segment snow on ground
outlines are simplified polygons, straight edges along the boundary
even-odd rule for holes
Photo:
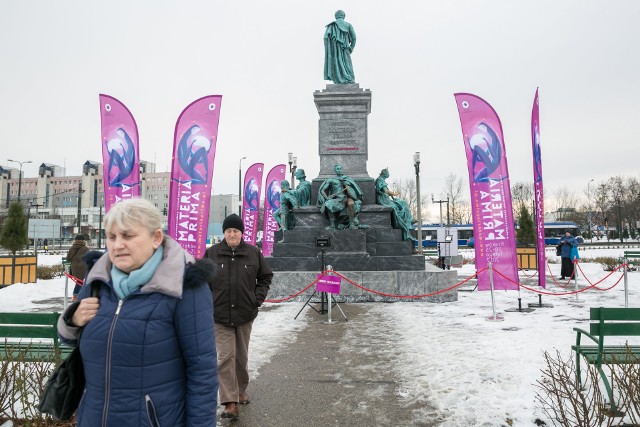
[[[625,303],[624,284],[622,280],[614,288],[606,291],[591,289],[578,295],[542,296],[543,303],[553,303],[553,308],[539,308],[529,313],[504,311],[518,307],[518,295],[522,300],[523,307],[538,302],[538,296],[530,291],[498,291],[495,295],[495,310],[504,315],[504,322],[487,321],[493,314],[491,293],[474,291],[471,285],[461,286],[457,302],[437,304],[414,302],[372,303],[372,315],[378,316],[394,328],[403,345],[395,367],[401,383],[401,398],[407,401],[424,400],[437,407],[446,426],[496,426],[504,423],[507,418],[514,419],[513,426],[530,426],[536,418],[545,419],[534,402],[536,380],[540,378],[544,351],[555,354],[557,349],[567,358],[576,335],[571,328],[588,326],[589,306],[623,307]],[[253,329],[250,356],[251,377],[255,378],[263,365],[284,346],[296,340],[295,332],[305,326],[304,316],[292,321],[302,303],[266,304]],[[64,294],[65,278],[59,278],[32,284],[16,284],[0,290],[0,311],[47,311],[60,306],[59,299]],[[600,264],[585,261],[600,256],[620,257],[625,249],[586,249],[581,252],[583,274],[579,274],[578,287],[583,288],[608,276]],[[640,307],[640,272],[628,272],[629,306]],[[566,289],[556,285],[547,269],[547,292],[559,293],[568,292],[574,289],[573,281]],[[547,252],[551,273],[557,278],[560,268],[559,260],[550,248]],[[466,264],[457,269],[459,281],[475,273],[474,264]],[[599,288],[611,287],[623,274],[615,272],[599,284]],[[39,256],[39,264],[56,264],[61,256]],[[462,253],[465,258],[473,258],[473,250]],[[417,420],[430,416],[419,412],[415,414]],[[528,280],[523,272],[521,281]]]

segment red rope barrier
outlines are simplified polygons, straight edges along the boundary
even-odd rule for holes
[[[571,295],[580,293],[596,287],[595,285],[591,285],[585,288],[574,291],[558,293],[542,291],[528,287],[519,283],[514,282],[514,281],[507,277],[499,271],[494,269],[495,272],[499,275],[512,283],[513,283],[520,287],[535,293],[546,295],[557,296]],[[620,280],[619,279],[614,286],[618,284]]]
[[[589,284],[590,286],[575,291],[558,293],[543,291],[526,286],[512,280],[503,274],[498,270],[494,269],[495,273],[517,286],[535,293],[546,295],[557,296],[571,295],[583,292],[593,288],[602,291],[606,291],[611,289],[618,285],[624,275],[622,275],[610,288],[598,288],[596,285],[604,281],[625,264],[619,265],[609,274],[595,283],[591,283],[582,270],[577,259],[574,262]],[[335,270],[330,272],[340,277],[352,285],[365,291],[382,296],[401,299],[418,299],[436,295],[450,291],[462,285],[483,272],[489,269],[486,267],[465,279],[445,289],[426,294],[410,295],[389,294],[371,289],[356,283]],[[319,281],[317,277],[314,281],[301,290],[289,296],[280,299],[266,300],[264,302],[275,303],[279,303],[289,300],[298,296],[306,291]],[[555,284],[562,288],[568,286],[575,273],[575,267],[574,272],[565,286],[561,285],[554,279]],[[66,273],[65,274],[73,280],[80,280]],[[547,262],[547,266],[552,277],[553,275]],[[535,277],[537,273],[532,276],[524,275],[527,277]],[[325,274],[329,271],[323,271],[322,274]]]
[[[279,299],[271,300],[266,299],[264,302],[274,303],[278,303],[283,302],[296,297],[297,296],[301,294],[307,290],[312,286],[318,282],[319,278],[316,278],[316,279],[303,289],[287,297]],[[322,274],[326,274],[326,270],[322,272]]]
[[[387,294],[367,288],[352,281],[345,276],[334,270],[331,273],[341,277],[351,284],[365,291],[383,296],[398,298],[422,298],[439,294],[452,290],[462,285],[473,278],[478,276],[479,273],[488,270],[485,268],[479,271],[460,282],[448,288],[431,293],[416,295],[409,295]],[[301,290],[289,296],[279,299],[270,300],[270,299],[265,300],[265,302],[272,303],[280,303],[289,300],[298,296],[310,288],[319,281],[317,277],[314,281]],[[325,274],[329,271],[324,270],[321,274]]]
[[[578,262],[577,264],[578,268],[587,282],[591,285],[592,285],[598,290],[602,291],[606,291],[611,289],[617,285],[624,276],[624,272],[620,277],[614,284],[614,285],[608,288],[599,288],[595,286],[600,283],[609,277],[614,273],[621,268],[625,266],[625,264],[622,264],[613,269],[608,275],[598,281],[594,284],[591,283],[591,282],[586,276],[582,270]]]
[[[562,288],[566,288],[570,283],[574,275],[575,271],[575,269],[571,276],[571,277],[568,278],[567,282],[563,285],[557,281],[556,280],[553,274],[550,269],[548,261],[547,264],[548,270],[553,281],[555,285],[560,287]]]
[[[351,284],[359,288],[368,292],[383,296],[397,298],[422,298],[435,295],[449,291],[454,289],[460,286],[476,276],[481,272],[485,271],[488,268],[486,268],[470,276],[466,279],[448,288],[431,293],[415,295],[409,295],[389,294],[377,291],[367,288],[352,281],[343,275],[339,273],[334,271],[334,273],[341,277]]]
[[[81,286],[83,286],[84,281],[66,272],[63,274],[73,281],[76,285]]]

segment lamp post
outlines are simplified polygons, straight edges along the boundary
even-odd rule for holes
[[[418,232],[417,236],[418,242],[418,253],[422,254],[422,225],[421,212],[420,189],[420,175],[419,177],[420,169],[420,152],[415,152],[413,158],[416,177],[416,192],[417,210]]]
[[[288,162],[290,170],[291,176],[291,189],[295,189],[295,177],[294,175],[297,168],[297,157],[293,156],[293,153],[289,152],[288,155]]]
[[[593,179],[592,179],[588,182],[587,187],[588,207],[588,217],[587,215],[589,234],[590,242],[592,243],[593,234],[592,230],[591,219],[592,221],[591,205],[590,184],[595,180]]]
[[[19,203],[21,199],[21,184],[22,172],[22,168],[23,164],[33,163],[31,162],[33,161],[19,161],[8,159],[8,162],[12,162],[17,163],[20,165],[19,170],[18,192],[18,199]]]
[[[621,201],[619,196],[617,199],[618,215],[618,217],[617,224],[620,242],[623,243],[623,238],[622,231],[623,233],[622,225],[622,221],[621,214],[622,216],[621,209]]]
[[[239,200],[238,215],[242,215],[241,209],[242,211],[242,160],[246,159],[246,156],[243,157],[239,159],[239,178],[238,182],[239,188],[238,202]]]
[[[449,198],[448,196],[446,200],[434,200],[434,197],[432,192],[432,203],[438,203],[440,206],[440,225],[444,227],[444,223],[442,221],[442,204],[446,202],[447,208],[447,227],[450,223],[449,210]]]

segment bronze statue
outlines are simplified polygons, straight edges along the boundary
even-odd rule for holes
[[[319,189],[318,196],[318,206],[320,206],[320,211],[329,219],[330,225],[326,228],[347,229],[369,228],[360,222],[358,217],[363,201],[363,192],[353,179],[343,174],[341,165],[337,164],[334,168],[336,176],[325,180]]]
[[[280,207],[272,213],[281,230],[287,231],[292,229],[295,227],[296,221],[293,209],[298,207],[299,204],[294,191],[291,190],[289,182],[286,180],[281,181]]]
[[[306,175],[304,169],[296,169],[295,174],[294,174],[299,183],[298,184],[295,191],[295,195],[297,199],[300,207],[310,205],[311,201],[311,183],[306,180]]]
[[[355,78],[351,59],[351,55],[356,43],[356,35],[352,25],[345,21],[344,22],[345,14],[342,10],[338,10],[335,14],[335,21],[327,25],[324,37],[325,52],[324,69],[324,79],[333,81],[336,84],[346,84],[355,82]]]
[[[380,205],[387,206],[393,208],[393,219],[392,224],[394,228],[401,229],[402,231],[403,240],[417,240],[412,237],[409,231],[412,228],[413,218],[408,205],[406,201],[396,198],[401,194],[398,192],[394,192],[389,189],[385,180],[389,177],[389,173],[387,167],[381,171],[379,177],[375,180],[376,198],[376,203]]]

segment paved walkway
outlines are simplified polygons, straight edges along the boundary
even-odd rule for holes
[[[330,324],[322,323],[328,317],[317,313],[307,306],[300,316],[309,316],[307,326],[298,333],[297,339],[272,358],[270,362],[260,368],[258,377],[249,385],[250,404],[241,406],[240,418],[236,422],[218,418],[218,425],[239,427],[250,426],[433,426],[438,424],[421,422],[414,414],[413,410],[432,411],[423,404],[404,402],[399,394],[399,382],[394,374],[394,356],[402,351],[399,345],[388,345],[397,340],[390,325],[369,314],[370,304],[362,303],[340,304],[349,320],[345,321],[340,312],[334,307],[331,317],[337,322]],[[371,331],[378,331],[375,337]],[[381,330],[389,333],[380,334]]]

